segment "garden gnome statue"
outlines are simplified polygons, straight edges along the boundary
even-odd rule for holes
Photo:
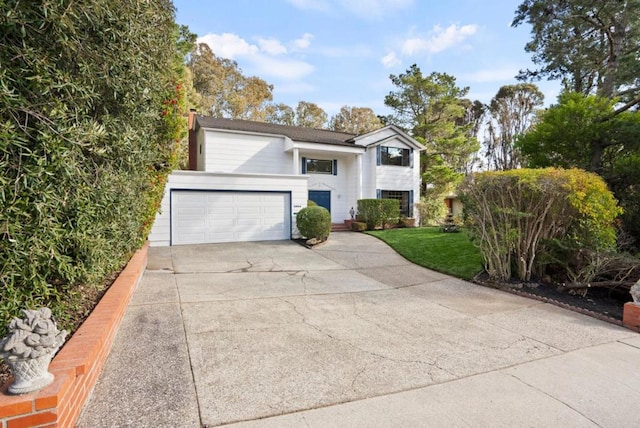
[[[24,394],[39,390],[53,381],[53,375],[48,372],[49,363],[66,338],[67,332],[58,330],[56,325],[51,316],[51,310],[47,308],[42,308],[38,310],[22,310],[25,319],[14,318],[9,325],[9,334],[0,340],[0,356],[9,366],[14,377],[14,382],[8,387],[8,392],[12,394]]]
[[[640,280],[638,280],[630,289],[630,293],[633,299],[633,303],[640,304]]]

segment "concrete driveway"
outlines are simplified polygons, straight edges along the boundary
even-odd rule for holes
[[[151,249],[148,268],[133,298],[104,371],[79,423],[81,427],[124,426],[209,427],[232,423],[247,427],[408,426],[595,426],[612,427],[637,426],[640,397],[640,336],[628,330],[542,303],[458,280],[411,264],[380,241],[362,233],[333,233],[327,243],[310,251],[292,242],[236,243]]]

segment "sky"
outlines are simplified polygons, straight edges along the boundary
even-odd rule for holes
[[[188,26],[198,37],[198,42],[206,42],[216,55],[235,60],[245,76],[258,76],[273,86],[273,102],[296,106],[299,101],[314,102],[325,110],[330,117],[338,112],[342,106],[371,107],[377,115],[392,113],[384,104],[384,96],[395,89],[388,76],[402,74],[413,64],[417,64],[424,76],[434,72],[447,73],[454,76],[459,87],[469,87],[468,98],[488,103],[501,86],[518,83],[515,77],[520,69],[533,68],[531,56],[523,49],[531,37],[528,23],[515,28],[510,25],[520,0],[237,0],[174,0],[177,22]],[[558,82],[536,82],[545,95],[545,105],[554,103],[559,91]]]

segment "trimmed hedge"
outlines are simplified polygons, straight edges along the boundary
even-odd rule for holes
[[[167,175],[175,162],[175,149],[185,130],[182,78],[183,58],[178,49],[181,31],[174,22],[174,8],[170,0],[150,2],[143,0],[118,1],[89,0],[81,2],[3,2],[0,6],[0,65],[0,207],[0,336],[5,335],[7,322],[23,308],[49,306],[63,328],[67,328],[79,309],[84,287],[100,288],[106,277],[122,267],[131,255],[145,240],[159,205]]]
[[[400,216],[400,210],[399,201],[395,199],[361,199],[357,201],[358,211],[358,220],[365,223],[368,230],[372,230],[378,227],[384,228],[385,225],[397,220]]]
[[[302,236],[308,239],[317,239],[320,241],[325,241],[328,237],[331,231],[331,216],[329,212],[326,208],[318,206],[310,206],[301,209],[297,215],[297,226]]]

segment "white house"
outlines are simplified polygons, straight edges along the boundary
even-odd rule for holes
[[[150,245],[158,246],[204,243],[289,239],[299,236],[296,226],[296,213],[312,200],[330,210],[333,223],[341,223],[348,218],[351,207],[357,208],[357,200],[365,198],[392,198],[400,201],[402,215],[414,217],[413,205],[419,201],[420,178],[419,153],[425,147],[393,125],[363,135],[266,123],[191,115],[189,122],[189,171],[175,171],[169,177],[161,207],[149,237]]]

